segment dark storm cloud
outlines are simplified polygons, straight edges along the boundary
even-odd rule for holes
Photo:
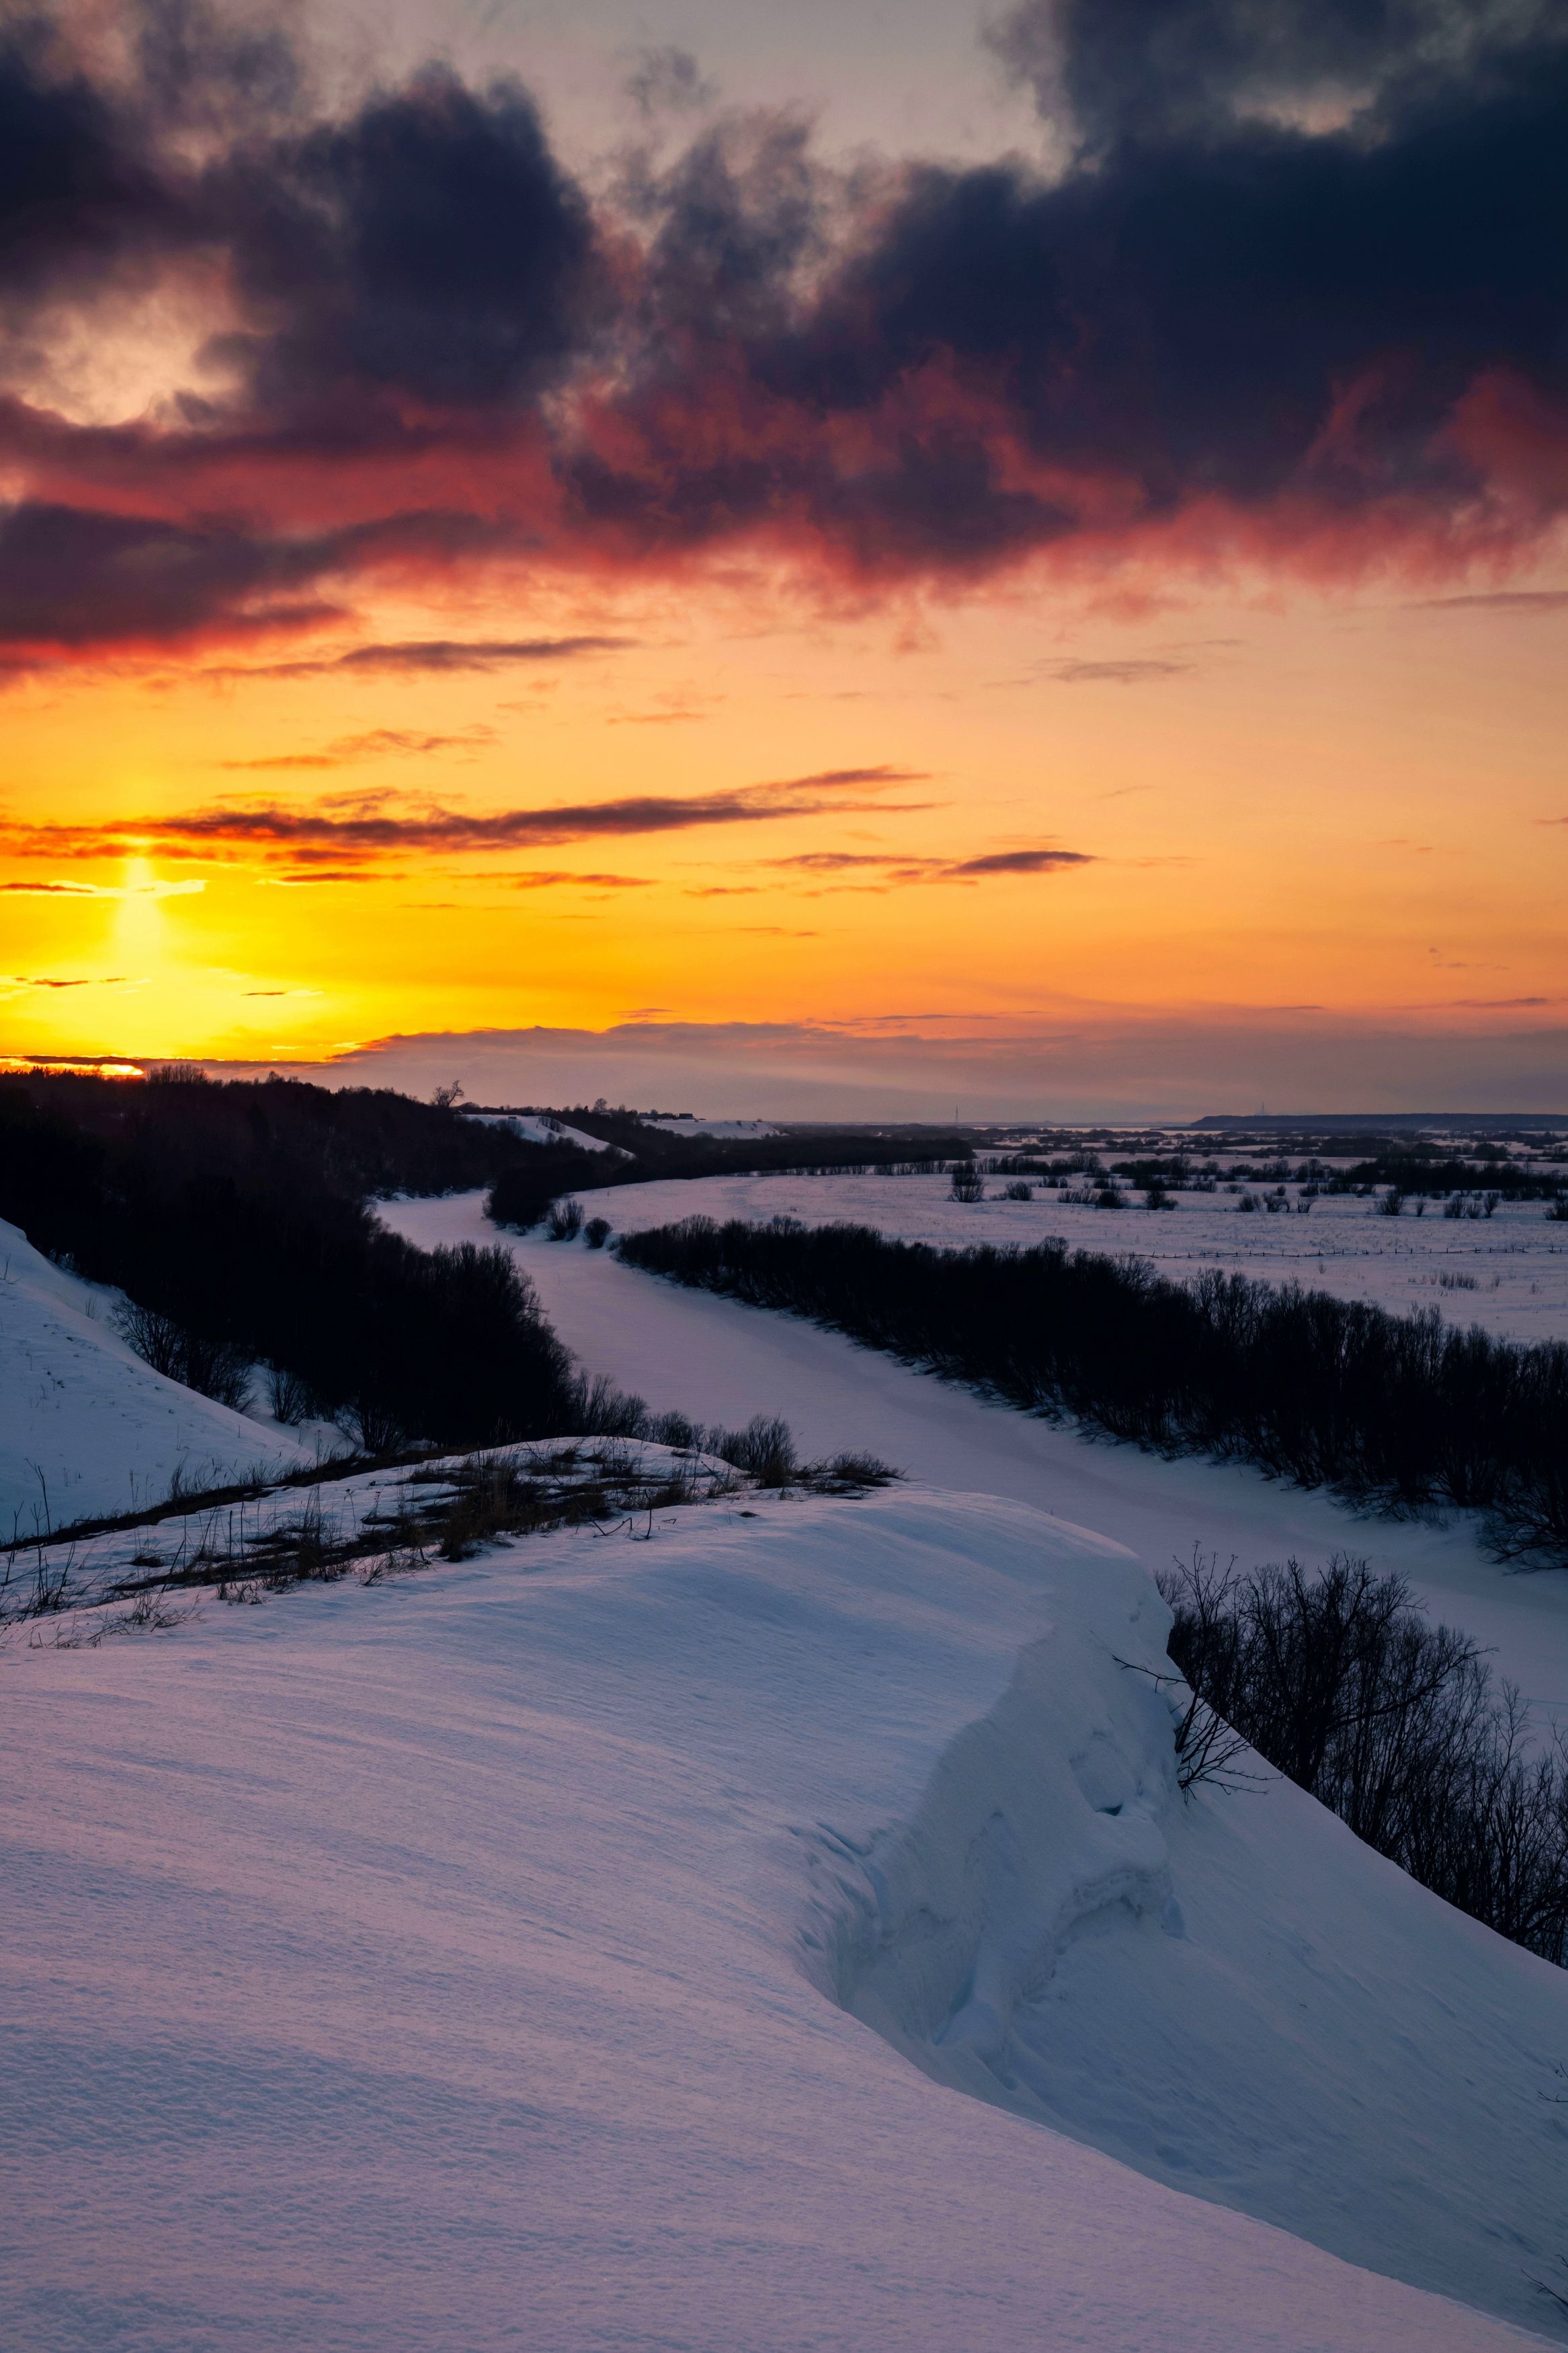
[[[0,301],[39,297],[64,277],[81,281],[100,276],[130,251],[144,244],[167,245],[184,234],[183,212],[138,128],[62,54],[42,16],[0,26]]]
[[[1408,91],[1483,74],[1491,57],[1531,47],[1550,31],[1554,13],[1552,0],[1023,0],[986,35],[993,48],[1033,90],[1043,114],[1068,121],[1087,145],[1099,151],[1131,138],[1204,137],[1249,118],[1350,117],[1374,109],[1390,91]]]
[[[323,542],[273,539],[229,526],[188,527],[163,520],[95,512],[56,503],[26,501],[0,509],[0,644],[79,647],[182,638],[224,618],[242,628],[321,618],[329,609],[307,594],[332,560],[332,548]]]
[[[503,80],[475,93],[446,69],[432,67],[403,92],[374,96],[357,114],[238,156],[208,175],[207,192],[233,257],[241,293],[259,324],[218,347],[247,368],[261,408],[309,412],[358,391],[466,405],[517,400],[547,386],[578,349],[594,319],[598,285],[595,237],[586,200],[551,154],[533,102],[519,84]]]
[[[1073,159],[1052,179],[1015,157],[963,169],[912,163],[833,175],[792,120],[709,125],[666,170],[629,166],[614,204],[595,206],[549,148],[529,93],[510,79],[475,89],[437,67],[333,116],[312,107],[280,36],[225,34],[195,6],[142,0],[134,74],[115,83],[38,31],[0,43],[0,292],[37,307],[88,294],[117,269],[177,269],[195,248],[222,263],[241,314],[212,347],[233,388],[124,427],[76,428],[17,402],[0,420],[0,455],[37,488],[0,536],[0,636],[74,649],[251,627],[383,563],[440,576],[510,559],[615,575],[752,543],[818,573],[879,581],[963,579],[1079,549],[1166,565],[1234,556],[1327,578],[1395,565],[1435,580],[1537,550],[1568,497],[1568,17],[1529,0],[1026,0],[995,40],[1051,111]],[[364,647],[331,659],[348,670],[481,667],[609,644],[608,639]],[[254,114],[237,102],[247,70],[260,91]],[[302,535],[301,512],[343,518]]]

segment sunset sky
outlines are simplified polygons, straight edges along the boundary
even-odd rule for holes
[[[511,1101],[618,1098],[717,1112],[1078,1116],[1269,1109],[1568,1107],[1568,803],[1563,718],[1568,600],[1568,14],[1550,0],[1024,0],[1009,10],[900,5],[416,5],[255,11],[89,0],[0,15],[0,1055],[189,1057],[338,1071]]]

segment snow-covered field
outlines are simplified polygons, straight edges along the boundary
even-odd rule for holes
[[[505,1237],[563,1335],[590,1368],[707,1422],[782,1411],[809,1454],[869,1447],[915,1480],[856,1500],[733,1494],[617,1525],[498,1543],[470,1561],[224,1606],[209,1588],[139,1628],[110,1593],[130,1567],[234,1550],[211,1514],[75,1546],[70,1588],[100,1607],[13,1628],[0,1645],[1,2017],[5,2021],[0,2340],[6,2353],[1479,2353],[1563,2338],[1543,2280],[1568,2280],[1567,1977],[1450,1911],[1289,1785],[1180,1798],[1161,1691],[1165,1615],[1145,1567],[1197,1546],[1247,1561],[1363,1550],[1484,1641],[1540,1706],[1568,1715],[1568,1577],[1505,1576],[1466,1527],[1369,1521],[1237,1468],[1159,1461],[995,1408],[805,1324],[660,1283],[580,1244]],[[74,1498],[128,1470],[165,1492],[159,1441],[207,1425],[305,1451],[151,1374],[106,1324],[113,1301],[38,1260],[16,1236],[0,1317],[67,1371],[25,1432]],[[616,1216],[821,1214],[761,1179],[629,1188],[601,1197]],[[406,1510],[404,1473],[361,1473],[310,1492],[324,1526],[374,1546]],[[387,1220],[419,1243],[495,1240],[478,1194],[387,1206]],[[824,1180],[910,1198],[960,1236],[994,1213],[944,1203],[933,1180]],[[247,1504],[242,1540],[301,1509],[297,1491]]]
[[[999,1499],[898,1488],[852,1503],[744,1497],[668,1515],[646,1544],[564,1534],[382,1588],[314,1588],[100,1649],[8,1651],[0,1807],[7,1902],[0,2342],[20,2353],[489,2353],[492,2348],[1049,2353],[1488,2353],[1553,2327],[1537,2290],[1561,2246],[1566,2136],[1544,2093],[1568,2041],[1568,1978],[1442,1907],[1292,1789],[1184,1803],[1173,1792],[1167,1704],[1129,1662],[1158,1662],[1164,1618],[1144,1572],[1110,1546]]]
[[[810,1455],[858,1445],[939,1486],[1012,1497],[1115,1537],[1152,1568],[1198,1546],[1248,1566],[1294,1556],[1311,1565],[1345,1547],[1409,1578],[1436,1617],[1463,1627],[1491,1651],[1497,1672],[1515,1681],[1542,1714],[1568,1725],[1568,1574],[1508,1574],[1483,1553],[1474,1526],[1458,1514],[1445,1525],[1356,1515],[1325,1495],[1272,1482],[1246,1466],[1163,1461],[1130,1447],[1099,1442],[976,1398],[803,1321],[663,1282],[580,1245],[502,1234],[562,1336],[593,1373],[604,1373],[660,1409],[677,1407],[700,1420],[735,1425],[757,1412],[784,1414]],[[386,1221],[420,1244],[498,1240],[478,1193],[383,1205]],[[630,1187],[599,1197],[622,1221],[653,1222],[651,1194],[692,1206],[729,1179],[684,1185]]]
[[[1398,1312],[1435,1308],[1447,1320],[1521,1340],[1568,1338],[1568,1225],[1548,1219],[1540,1202],[1500,1206],[1492,1219],[1449,1220],[1433,1202],[1423,1217],[1378,1215],[1373,1199],[1344,1195],[1318,1197],[1307,1214],[1239,1213],[1237,1195],[1184,1193],[1170,1211],[1102,1210],[1039,1192],[1026,1204],[1000,1198],[1005,1178],[987,1177],[985,1201],[968,1205],[952,1201],[946,1176],[762,1175],[638,1185],[585,1203],[627,1232],[693,1214],[756,1220],[787,1213],[813,1224],[848,1222],[869,1225],[892,1237],[948,1247],[977,1242],[1028,1245],[1054,1236],[1099,1253],[1136,1252],[1178,1280],[1215,1266],[1275,1282],[1291,1281]]]
[[[167,1495],[177,1473],[190,1491],[310,1462],[314,1449],[278,1424],[232,1411],[152,1370],[117,1335],[110,1321],[120,1294],[66,1274],[29,1244],[19,1229],[0,1219],[0,1538],[145,1508]]]

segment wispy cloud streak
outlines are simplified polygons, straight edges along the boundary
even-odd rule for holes
[[[902,811],[921,805],[843,798],[846,790],[872,792],[919,780],[919,772],[880,766],[847,768],[691,797],[639,795],[603,801],[473,813],[437,806],[416,810],[391,806],[387,794],[345,796],[299,807],[274,802],[236,802],[81,828],[57,824],[0,827],[0,844],[17,855],[112,855],[132,847],[159,847],[189,854],[205,849],[285,850],[292,858],[368,859],[440,852],[485,852],[615,836],[647,835],[866,809]]]

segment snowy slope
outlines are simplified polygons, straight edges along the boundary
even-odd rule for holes
[[[1027,1204],[1002,1199],[1002,1178],[986,1178],[987,1199],[975,1205],[952,1202],[949,1177],[772,1175],[673,1180],[620,1189],[602,1202],[581,1196],[624,1232],[695,1214],[759,1220],[784,1212],[810,1223],[862,1222],[896,1238],[949,1246],[980,1242],[1028,1245],[1053,1236],[1100,1253],[1136,1252],[1174,1279],[1186,1280],[1216,1266],[1272,1282],[1290,1281],[1401,1313],[1435,1308],[1448,1321],[1521,1340],[1568,1338],[1568,1226],[1547,1219],[1541,1202],[1500,1206],[1491,1219],[1449,1221],[1435,1203],[1422,1219],[1378,1215],[1373,1200],[1349,1196],[1319,1197],[1307,1215],[1237,1214],[1237,1196],[1182,1194],[1171,1211],[1152,1213],[1136,1206],[1113,1214],[1039,1193]]]
[[[614,1152],[618,1149],[599,1137],[552,1119],[548,1123],[541,1116],[525,1113],[489,1113],[467,1112],[464,1115],[477,1123],[504,1128],[523,1140],[535,1143],[566,1144],[595,1152]]]
[[[178,1472],[188,1488],[219,1485],[257,1470],[287,1469],[314,1459],[312,1450],[278,1424],[237,1413],[153,1371],[118,1337],[110,1320],[120,1294],[65,1274],[29,1244],[18,1228],[0,1219],[0,1537],[140,1509],[166,1496]]]
[[[784,1414],[810,1454],[859,1445],[940,1486],[1007,1495],[1110,1535],[1154,1567],[1198,1546],[1249,1565],[1296,1556],[1311,1564],[1346,1547],[1410,1578],[1435,1614],[1470,1631],[1541,1710],[1568,1725],[1568,1574],[1508,1574],[1482,1552],[1473,1525],[1458,1514],[1446,1525],[1359,1516],[1325,1495],[1274,1483],[1247,1466],[1163,1461],[1129,1447],[1099,1442],[976,1398],[803,1321],[669,1284],[622,1266],[610,1253],[500,1233],[537,1286],[547,1315],[592,1373],[605,1373],[653,1405],[732,1425],[758,1412]],[[477,1193],[384,1207],[386,1220],[418,1244],[498,1239]],[[646,1215],[646,1196],[668,1190],[689,1198],[702,1187],[626,1187],[616,1198],[617,1216]]]
[[[1565,2137],[1539,2093],[1568,2040],[1568,1979],[1455,1917],[1290,1792],[1184,1806],[1171,1792],[1165,1703],[1114,1659],[1157,1659],[1163,1615],[1142,1570],[1102,1542],[995,1500],[896,1490],[858,1503],[763,1502],[679,1514],[646,1544],[563,1535],[385,1588],[323,1588],[90,1651],[9,1651],[0,1791],[9,1920],[0,1970],[8,2046],[0,2340],[18,2352],[490,2353],[491,2348],[744,2353],[1491,2353],[1548,2321],[1524,2274],[1558,2246]],[[998,2109],[997,2093],[1068,2124],[1079,2140]],[[1124,2144],[1138,2171],[1082,2143]],[[1235,2209],[1285,2216],[1297,2238]]]

